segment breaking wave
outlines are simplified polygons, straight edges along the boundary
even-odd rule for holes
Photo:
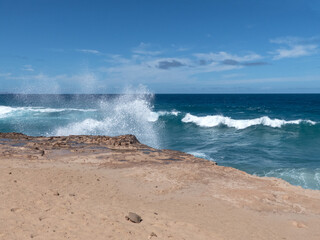
[[[0,118],[2,118],[6,117],[8,113],[12,112],[12,108],[11,107],[1,106],[0,107]]]
[[[298,124],[305,123],[310,124],[315,126],[316,122],[309,120],[303,120],[301,119],[288,121],[279,119],[272,119],[267,116],[262,117],[253,119],[242,119],[244,120],[233,119],[229,117],[225,117],[221,115],[212,115],[201,117],[195,116],[189,113],[188,112],[182,120],[182,122],[187,123],[193,123],[201,127],[215,127],[220,125],[224,125],[230,127],[238,129],[244,129],[256,125],[262,125],[271,127],[275,128],[279,128],[287,124]]]

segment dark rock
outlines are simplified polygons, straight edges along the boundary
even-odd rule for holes
[[[0,132],[0,138],[5,139],[27,139],[28,137],[27,135],[20,133],[12,132],[6,133]]]
[[[130,211],[126,217],[124,217],[128,220],[129,220],[134,223],[139,223],[143,220],[142,219],[138,214],[131,212]]]

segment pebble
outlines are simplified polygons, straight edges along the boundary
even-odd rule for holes
[[[156,235],[153,231],[149,236],[148,239],[151,239],[153,237],[157,237],[157,233]]]
[[[141,218],[138,214],[131,212],[130,211],[126,217],[124,217],[128,220],[129,220],[134,223],[139,223],[143,220]]]

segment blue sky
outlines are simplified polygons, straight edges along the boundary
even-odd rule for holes
[[[223,0],[200,1],[180,0],[116,1],[26,0],[0,0],[0,92],[49,93],[119,93],[127,86],[136,86],[141,84],[156,93],[320,93],[320,0],[279,0],[275,1],[239,0],[235,1]]]

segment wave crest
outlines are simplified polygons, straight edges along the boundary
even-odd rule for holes
[[[7,116],[7,114],[11,113],[13,110],[13,108],[5,106],[0,106],[0,118],[3,118]]]
[[[272,119],[267,116],[262,117],[253,119],[245,119],[241,120],[233,119],[229,117],[225,117],[221,115],[212,115],[201,117],[195,116],[189,113],[188,112],[182,120],[182,122],[187,123],[193,123],[201,127],[215,127],[220,125],[224,125],[238,129],[243,129],[256,125],[262,125],[271,127],[275,128],[279,128],[287,124],[299,124],[303,122],[313,125],[317,124],[316,123],[316,122],[309,120],[300,120],[302,119],[288,121],[279,119]]]

